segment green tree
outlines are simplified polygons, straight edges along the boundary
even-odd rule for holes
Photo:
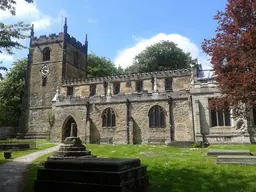
[[[115,66],[113,62],[105,57],[100,57],[96,55],[93,53],[92,53],[88,55],[88,76],[89,78],[94,77],[98,77],[109,76],[115,74],[122,74],[124,71],[120,66],[118,67]]]
[[[23,33],[31,28],[30,27],[30,26],[23,23],[24,22],[19,22],[15,24],[7,25],[0,21],[0,54],[4,54],[2,53],[5,52],[10,55],[14,54],[13,49],[20,49],[25,47],[17,41],[20,39],[25,39],[27,36]],[[15,10],[16,1],[14,0],[0,0],[0,12],[3,11],[8,11],[13,15],[17,14],[16,13],[16,8]],[[1,60],[0,63],[0,71],[3,70],[7,71],[7,67],[3,66]],[[34,1],[32,0],[25,0],[26,2],[31,3]],[[3,76],[1,72],[0,75],[0,79],[3,79]]]
[[[140,72],[147,72],[165,70],[172,70],[184,68],[190,68],[190,64],[195,64],[195,60],[192,60],[190,53],[186,53],[181,49],[174,43],[170,41],[162,41],[160,42],[155,44],[147,47],[147,48],[137,55],[135,56],[133,64],[124,71],[129,72],[135,73]]]
[[[25,76],[27,61],[27,59],[23,59],[21,60],[17,60],[19,61],[13,63],[13,68],[6,74],[6,78],[2,81],[0,83],[0,127],[1,125],[8,126],[18,126],[21,112],[21,105],[22,101],[23,91],[25,80]]]

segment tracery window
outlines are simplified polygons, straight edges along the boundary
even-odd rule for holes
[[[116,124],[116,116],[114,110],[112,108],[108,108],[104,110],[102,116],[102,124],[103,128],[115,128]]]
[[[231,119],[230,110],[228,108],[224,109],[212,108],[211,110],[210,108],[211,122],[211,127],[224,126],[231,126]],[[211,100],[210,98],[209,101],[209,105],[211,101]]]
[[[221,126],[231,126],[230,114],[229,110],[225,109],[226,110],[211,110],[211,125],[212,127]]]
[[[165,126],[165,113],[162,107],[161,107],[157,105],[155,106],[153,106],[150,110],[148,115],[149,117],[149,127],[152,128],[164,128]]]

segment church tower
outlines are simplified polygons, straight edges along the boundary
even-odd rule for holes
[[[64,30],[57,35],[52,33],[48,36],[44,35],[39,37],[35,37],[33,26],[31,30],[30,49],[28,56],[28,61],[25,84],[22,113],[19,132],[47,133],[50,127],[49,122],[49,116],[52,106],[52,100],[59,86],[61,86],[62,79],[74,78],[85,78],[87,75],[87,60],[88,44],[87,37],[84,45],[68,34],[67,18],[65,18]]]

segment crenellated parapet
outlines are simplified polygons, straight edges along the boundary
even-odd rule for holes
[[[31,40],[31,46],[35,46],[39,45],[48,44],[54,43],[63,42],[64,38],[64,34],[62,33],[56,34],[54,33],[47,36],[48,35],[42,35],[38,37],[33,37]]]
[[[188,93],[185,91],[179,91],[177,92],[173,92],[165,93],[167,92],[156,94],[150,93],[144,92],[146,93],[133,93],[113,95],[111,97],[105,96],[82,97],[80,96],[66,96],[60,95],[56,101],[54,105],[56,106],[75,105],[82,105],[88,102],[91,104],[115,103],[124,103],[128,100],[132,102],[145,102],[154,100],[157,101],[165,101],[169,99],[170,98],[172,98],[176,100],[187,100],[188,98]]]
[[[68,34],[66,34],[66,40],[65,38],[66,43],[67,43],[80,50],[85,53],[87,52],[87,46],[82,44],[82,43],[72,36],[71,36]]]
[[[101,77],[90,78],[76,79],[63,79],[62,82],[62,86],[78,85],[89,84],[100,84],[106,82],[125,81],[137,80],[141,80],[153,78],[158,78],[173,77],[177,77],[190,76],[191,74],[191,70],[189,69],[181,69],[177,70],[161,71],[152,72],[140,73],[136,73],[120,75],[116,75]]]

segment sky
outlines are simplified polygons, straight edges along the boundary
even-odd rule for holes
[[[29,24],[34,24],[35,28],[35,36],[46,35],[63,31],[63,18],[67,17],[68,25],[68,33],[79,41],[84,42],[86,33],[88,34],[89,50],[99,56],[103,56],[112,60],[115,65],[125,67],[131,65],[134,57],[148,46],[163,40],[169,40],[175,43],[186,52],[190,52],[193,58],[197,58],[205,69],[211,68],[209,58],[203,52],[201,48],[201,44],[204,39],[208,39],[214,36],[217,23],[213,18],[217,11],[225,9],[226,0],[163,0],[72,0],[35,0],[34,4],[29,4],[22,0],[17,0],[16,16],[12,16],[7,12],[0,11],[0,20],[6,24],[22,21]],[[25,57],[28,53],[27,49],[23,50],[15,50],[15,55],[0,54],[0,59],[6,67],[11,67],[12,62]],[[28,47],[28,40],[22,40],[21,42]]]

